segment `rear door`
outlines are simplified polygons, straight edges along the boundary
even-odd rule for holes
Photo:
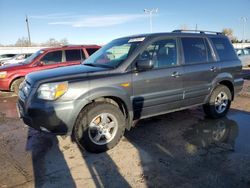
[[[182,79],[183,69],[179,62],[178,53],[177,38],[167,38],[152,43],[141,53],[139,59],[150,58],[154,64],[154,68],[150,70],[136,72],[132,74],[133,88],[133,95],[132,99],[135,117],[137,119],[163,113],[174,109],[178,109],[183,98],[183,88]]]
[[[212,82],[220,70],[219,63],[215,59],[215,55],[208,40],[204,37],[181,37],[181,41],[183,49],[184,69],[183,81],[184,91],[184,99],[182,105],[182,107],[203,103],[206,97],[210,92],[212,88]]]
[[[59,66],[63,66],[76,65],[81,63],[85,58],[85,56],[82,49],[72,49],[63,51],[64,52],[63,61],[63,62],[59,64]]]

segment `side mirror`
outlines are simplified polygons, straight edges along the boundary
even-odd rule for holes
[[[37,66],[43,66],[44,64],[44,62],[42,61],[38,61],[37,64]]]
[[[136,66],[137,70],[141,71],[142,70],[149,70],[153,68],[154,66],[153,61],[148,59],[144,60],[139,60],[136,62]]]

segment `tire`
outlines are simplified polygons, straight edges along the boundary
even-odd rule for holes
[[[89,105],[82,110],[79,115],[76,121],[73,132],[73,137],[81,149],[85,149],[90,152],[96,153],[100,153],[108,150],[112,148],[118,144],[124,133],[125,129],[125,118],[123,114],[118,107],[112,104],[104,102],[96,102]]]
[[[226,115],[229,109],[231,104],[232,96],[231,92],[228,87],[227,87],[223,85],[218,85],[212,92],[210,96],[209,101],[208,103],[203,105],[203,108],[206,115],[211,118],[215,119],[223,117]]]
[[[18,78],[20,79],[16,79],[12,84],[11,87],[11,91],[15,91],[13,92],[18,95],[19,89],[20,84],[24,81],[24,78]]]

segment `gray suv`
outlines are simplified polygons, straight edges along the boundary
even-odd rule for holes
[[[241,74],[242,66],[228,38],[222,34],[216,32],[192,31],[186,32],[180,30],[169,33],[162,33],[138,35],[121,38],[112,41],[96,52],[80,65],[53,69],[29,74],[21,85],[19,94],[18,105],[20,116],[27,125],[39,130],[62,135],[71,135],[80,146],[91,152],[103,152],[115,146],[123,135],[125,130],[129,130],[137,120],[184,109],[196,106],[202,105],[207,116],[214,118],[219,118],[225,116],[236,93],[242,89],[243,81]]]

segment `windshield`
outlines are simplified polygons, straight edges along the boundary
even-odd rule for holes
[[[139,37],[141,38],[125,38],[119,39],[112,41],[100,49],[92,55],[86,60],[84,62],[85,65],[95,66],[104,67],[114,68],[118,66],[127,59],[134,50],[144,39],[144,37]]]
[[[44,53],[44,50],[40,50],[38,51],[35,53],[34,53],[30,56],[24,61],[21,63],[26,64],[31,64],[29,63],[33,62],[33,60],[37,58],[40,54]]]

